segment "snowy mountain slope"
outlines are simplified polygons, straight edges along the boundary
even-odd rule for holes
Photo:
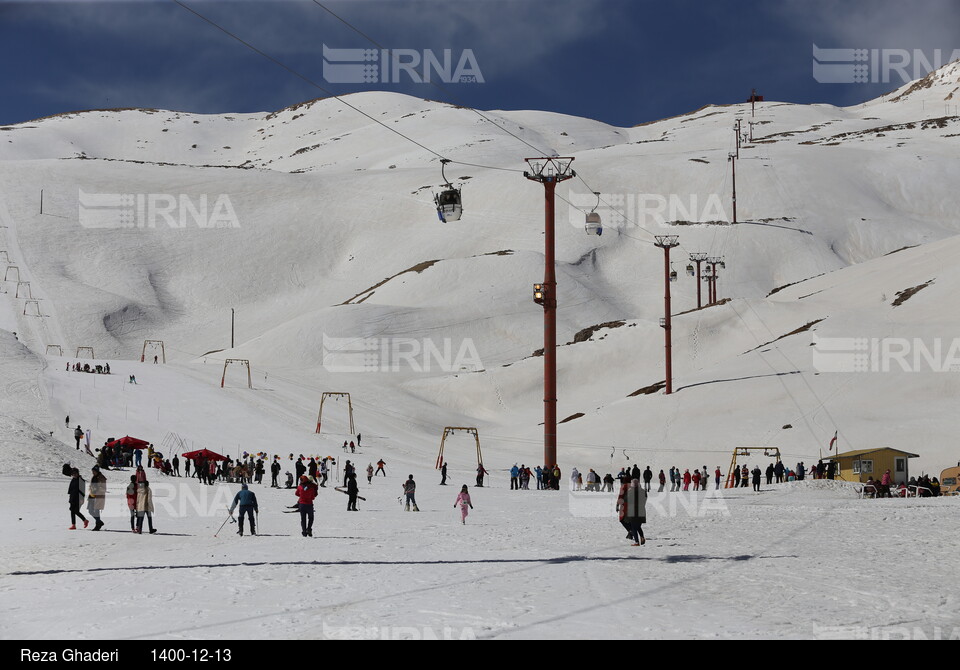
[[[267,115],[202,116],[156,111],[91,112],[45,119],[4,129],[0,137],[6,221],[0,240],[41,299],[41,317],[24,316],[25,301],[5,297],[27,344],[41,355],[48,344],[94,347],[99,359],[135,359],[145,339],[164,339],[172,366],[162,391],[199,378],[215,392],[223,357],[245,358],[283,392],[225,393],[289,443],[310,439],[321,390],[351,390],[366,412],[363,425],[414,460],[431,459],[440,427],[473,422],[488,435],[500,464],[538,459],[541,406],[540,311],[530,300],[530,285],[542,278],[542,189],[516,173],[452,165],[447,176],[464,177],[465,217],[455,225],[437,223],[430,198],[440,179],[436,158],[333,100],[321,100]],[[814,374],[808,334],[745,353],[820,318],[816,331],[842,334],[857,325],[874,338],[891,334],[889,303],[838,290],[788,302],[788,290],[765,298],[774,287],[825,274],[796,287],[847,285],[847,274],[884,262],[891,292],[922,283],[918,252],[885,253],[958,235],[954,120],[924,125],[924,101],[940,100],[957,65],[950,65],[931,88],[919,88],[900,99],[847,109],[767,103],[759,104],[754,144],[742,148],[737,175],[741,225],[666,225],[637,207],[644,194],[697,198],[701,210],[663,216],[668,221],[722,221],[703,205],[712,198],[728,210],[733,122],[751,120],[748,105],[718,107],[632,129],[617,129],[589,120],[537,112],[487,112],[537,146],[576,156],[575,168],[604,195],[603,216],[609,224],[616,215],[606,206],[619,200],[631,222],[595,238],[582,233],[582,213],[559,201],[560,342],[594,325],[623,320],[624,325],[560,350],[560,418],[585,413],[561,427],[561,441],[582,446],[574,458],[608,458],[614,446],[655,457],[681,448],[708,457],[744,443],[778,443],[793,457],[812,459],[837,429],[852,447],[887,440],[909,451],[928,441],[922,467],[936,471],[948,457],[949,417],[931,425],[901,401],[905,387],[932,413],[944,407],[950,376],[901,379]],[[468,110],[386,93],[366,93],[348,100],[426,145],[457,160],[521,170],[529,149]],[[688,250],[726,256],[719,292],[734,303],[680,316],[675,321],[676,396],[628,394],[662,380],[662,255],[649,234],[680,234],[675,266],[682,276]],[[240,227],[201,229],[189,221],[183,229],[89,229],[78,225],[79,193],[183,194],[193,203],[228,194]],[[468,338],[484,368],[351,374],[325,370],[324,338],[406,338],[459,348]],[[696,307],[694,282],[684,275],[674,288],[675,313]],[[236,431],[219,436],[199,428],[189,439],[243,444],[251,429],[242,421]],[[591,207],[588,186],[573,180],[560,193],[586,210]],[[903,314],[953,284],[945,275],[895,313]],[[237,308],[238,347],[196,360],[228,345],[229,307]],[[67,404],[76,391],[45,375],[53,394]],[[152,423],[164,396],[151,394],[140,412]],[[113,408],[103,430],[126,433],[124,421]],[[893,124],[913,125],[886,132],[862,132]],[[893,428],[871,421],[879,414],[897,423]],[[238,409],[218,409],[226,422]]]

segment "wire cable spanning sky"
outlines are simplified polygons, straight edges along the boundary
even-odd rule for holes
[[[477,0],[468,3],[439,0],[344,0],[316,3],[311,0],[197,0],[189,4],[227,30],[338,95],[364,90],[388,90],[426,98],[440,97],[434,84],[414,81],[411,72],[423,73],[424,62],[449,66],[431,69],[434,82],[451,78],[462,64],[465,80],[444,81],[459,103],[479,109],[538,109],[583,116],[623,126],[669,117],[709,104],[744,102],[754,87],[769,100],[850,105],[876,97],[905,83],[897,75],[876,83],[820,83],[813,74],[813,48],[883,50],[907,54],[912,66],[960,56],[960,4],[949,0],[920,0],[914,4],[883,0],[677,0],[667,3],[649,0],[558,0],[546,6],[533,0]],[[203,113],[270,112],[317,96],[315,87],[283,71],[168,0],[0,1],[0,73],[6,85],[0,106],[0,124],[11,124],[62,112],[97,108],[148,107]],[[332,50],[376,51],[357,58]],[[412,68],[396,67],[394,57]]]

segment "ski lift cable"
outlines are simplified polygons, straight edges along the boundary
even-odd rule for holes
[[[463,105],[458,102],[453,102],[459,107],[471,111],[500,130],[506,133],[541,155],[551,155],[553,151],[545,151],[529,142],[500,124],[494,121],[477,109],[467,105]],[[372,44],[381,49],[387,48],[334,12],[318,0],[312,0],[312,2]],[[591,193],[598,193],[583,177],[579,172],[575,170],[575,177],[588,188]],[[449,95],[447,87],[433,81],[428,81],[431,85]],[[601,202],[605,205],[612,208],[610,204],[605,201],[598,195],[598,207]],[[582,207],[573,204],[560,197],[572,207],[585,211]],[[627,223],[643,228],[637,224],[624,217]],[[523,170],[510,170],[522,174]],[[488,166],[475,166],[479,168]],[[466,165],[471,165],[467,163],[460,163]],[[504,170],[509,170],[505,168],[498,168]],[[590,211],[596,211],[595,207]],[[645,231],[652,235],[651,231]]]
[[[176,4],[261,56],[334,99],[387,130],[441,159],[446,159],[443,155],[409,136],[393,128],[315,82],[279,60],[271,56],[258,48],[187,5],[180,0],[171,0]],[[468,163],[447,159],[453,162],[485,169],[500,170],[515,172],[523,172],[516,169]]]

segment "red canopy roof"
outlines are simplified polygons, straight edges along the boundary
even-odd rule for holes
[[[181,457],[192,460],[204,458],[207,460],[213,460],[226,461],[227,457],[221,455],[206,449],[203,449],[194,451],[183,453]]]
[[[106,445],[112,447],[118,444],[122,445],[126,449],[132,450],[137,448],[144,449],[148,448],[150,443],[140,439],[127,436],[113,441]]]

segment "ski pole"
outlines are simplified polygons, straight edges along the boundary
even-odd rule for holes
[[[228,520],[233,520],[233,518],[232,513],[228,511],[228,518],[224,520],[223,524],[221,526],[215,534],[214,536],[215,538],[217,537],[219,533],[226,524]]]

